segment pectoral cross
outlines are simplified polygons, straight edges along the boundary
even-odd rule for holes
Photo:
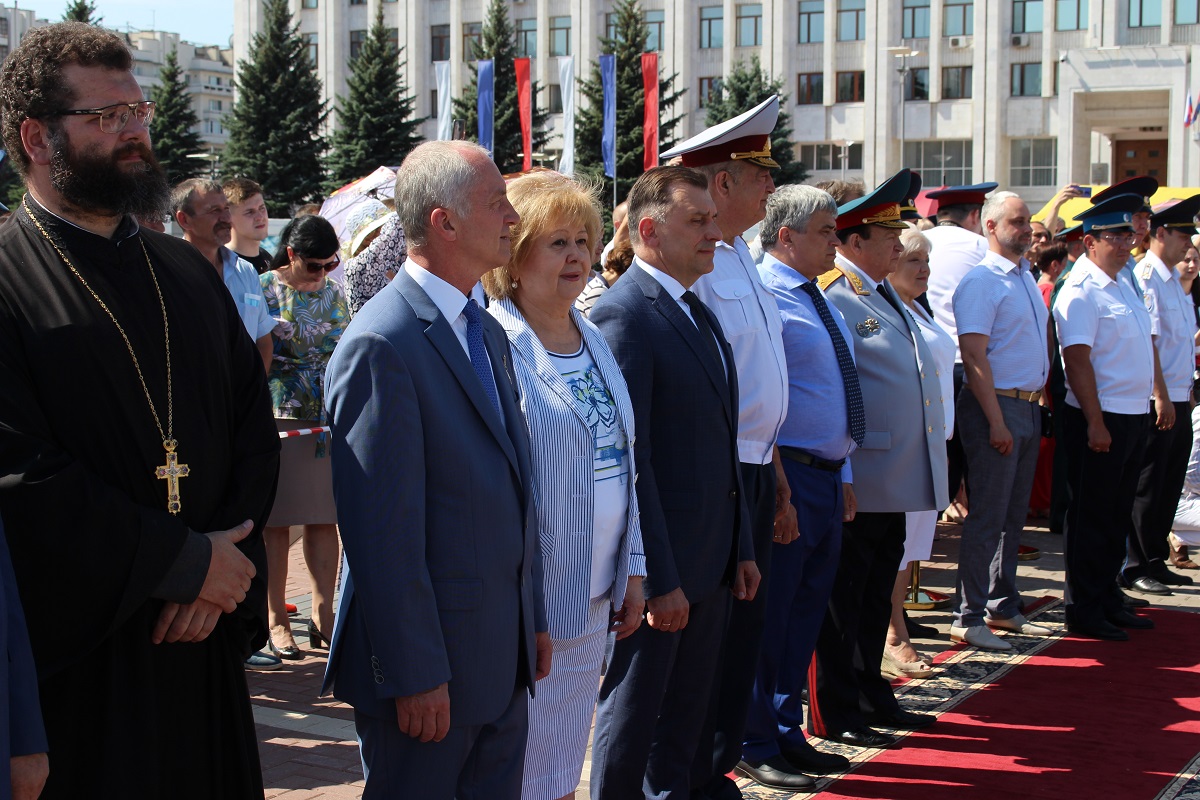
[[[176,452],[177,442],[172,439],[164,440],[163,445],[166,452],[166,464],[156,467],[156,475],[158,479],[165,479],[168,483],[168,498],[167,509],[173,515],[178,514],[181,509],[179,489],[179,479],[189,475],[189,468],[187,464],[179,464]]]

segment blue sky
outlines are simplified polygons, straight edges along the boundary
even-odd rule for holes
[[[93,0],[105,26],[123,30],[127,24],[135,29],[153,29],[179,33],[183,39],[198,44],[217,44],[228,47],[233,30],[233,0],[109,0]],[[54,21],[60,20],[68,0],[15,0],[20,8],[34,10],[38,16]],[[12,0],[6,0],[5,5],[11,4]]]

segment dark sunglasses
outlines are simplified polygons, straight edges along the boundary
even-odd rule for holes
[[[301,261],[310,273],[318,273],[323,271],[328,272],[336,269],[340,262],[340,256],[335,255],[332,260],[326,262],[314,263],[303,257],[299,257]]]

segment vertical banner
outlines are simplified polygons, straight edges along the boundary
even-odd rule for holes
[[[599,55],[599,63],[603,93],[603,109],[602,154],[605,176],[616,179],[616,93],[615,54]]]
[[[575,89],[574,58],[569,56],[559,58],[559,78],[563,117],[562,126],[563,147],[558,169],[562,174],[570,176],[574,173],[575,149]]]
[[[494,75],[494,61],[490,60],[477,60],[477,97],[478,143],[490,154],[494,154],[494,106],[495,98]]]
[[[452,98],[450,80],[450,63],[446,61],[435,62],[436,79],[438,98],[437,121],[437,140],[452,140]]]
[[[527,57],[514,59],[517,85],[519,118],[522,139],[523,161],[523,171],[529,171],[532,166],[532,106],[530,64],[530,59]]]
[[[657,52],[642,53],[641,59],[644,91],[644,120],[643,133],[644,155],[644,169],[648,170],[659,165],[659,93],[658,56]]]

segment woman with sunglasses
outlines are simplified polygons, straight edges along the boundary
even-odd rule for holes
[[[341,286],[326,275],[339,264],[339,242],[333,226],[321,216],[309,215],[292,219],[281,233],[279,247],[269,271],[259,276],[270,315],[279,323],[273,331],[274,350],[268,381],[276,420],[280,432],[326,425],[323,391],[327,363],[349,320],[348,304]],[[312,585],[312,610],[308,630],[310,648],[327,643],[333,620],[333,601],[339,553],[330,464],[323,433],[283,439],[277,495],[264,535],[268,561],[268,603],[271,650],[282,659],[296,660],[304,658],[293,637],[285,605],[290,526],[303,525],[303,550]]]

